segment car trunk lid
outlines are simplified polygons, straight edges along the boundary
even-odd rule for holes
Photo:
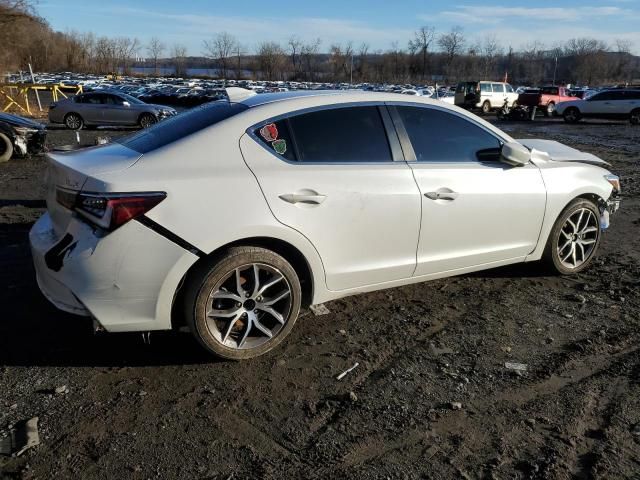
[[[143,155],[120,144],[115,143],[108,145],[88,148],[70,152],[51,152],[47,154],[49,163],[46,176],[47,194],[47,207],[53,223],[55,233],[59,235],[65,232],[73,213],[66,207],[60,204],[57,199],[57,190],[61,189],[71,193],[81,191],[88,178],[96,175],[124,170],[134,165]]]

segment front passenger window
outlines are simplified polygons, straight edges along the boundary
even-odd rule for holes
[[[498,138],[474,123],[460,116],[433,108],[421,107],[397,106],[397,111],[404,125],[414,150],[418,162],[443,162],[450,163],[457,162],[500,161],[501,143]]]

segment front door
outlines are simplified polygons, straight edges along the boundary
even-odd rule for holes
[[[501,142],[495,134],[465,117],[433,107],[397,106],[395,118],[406,132],[417,159],[409,163],[414,172],[421,193],[422,219],[415,276],[434,274],[523,258],[536,248],[546,205],[546,191],[539,169],[532,164],[521,167],[512,167],[499,161]]]
[[[384,122],[391,126],[386,109],[375,106],[332,107],[273,121],[266,121],[243,136],[240,143],[243,156],[258,180],[273,214],[280,222],[293,228],[309,239],[319,253],[325,269],[327,286],[330,290],[342,290],[412,277],[416,262],[415,253],[418,242],[421,204],[420,195],[410,168],[397,154],[392,154]]]

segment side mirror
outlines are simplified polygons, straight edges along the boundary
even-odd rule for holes
[[[529,163],[531,158],[531,152],[525,147],[519,143],[515,142],[510,142],[503,145],[501,152],[501,161],[513,166],[523,166]]]
[[[130,103],[127,101],[125,101],[121,104],[126,107],[130,107]]]

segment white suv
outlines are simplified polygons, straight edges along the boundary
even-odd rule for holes
[[[545,259],[553,270],[566,274],[577,273],[591,264],[619,188],[618,179],[602,167],[604,161],[555,142],[527,140],[523,144],[469,112],[423,97],[367,92],[290,92],[259,95],[230,91],[230,101],[213,102],[191,110],[114,143],[73,152],[49,154],[47,212],[33,226],[30,237],[38,284],[46,297],[60,309],[89,317],[109,332],[162,330],[180,326],[182,319],[203,347],[225,358],[241,359],[261,355],[281,342],[292,329],[301,307],[355,294],[516,263]]]
[[[562,102],[556,106],[556,113],[562,116],[567,123],[575,123],[585,118],[629,120],[633,125],[640,125],[640,89],[617,89],[600,92],[593,95],[586,99],[579,99],[572,101]]]
[[[456,89],[455,100],[455,105],[463,108],[472,109],[481,109],[483,113],[488,114],[493,110],[503,107],[506,99],[509,106],[514,106],[518,99],[518,95],[510,84],[503,82],[480,81],[482,82],[463,82],[459,83]]]

